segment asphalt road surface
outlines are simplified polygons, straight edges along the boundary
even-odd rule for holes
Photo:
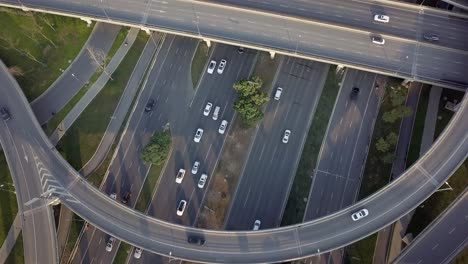
[[[379,104],[378,88],[374,85],[376,74],[356,70],[348,69],[338,96],[320,152],[310,192],[305,214],[304,221],[312,220],[335,212],[353,203],[359,190],[363,171],[367,155],[368,147],[372,134],[374,122],[378,114]],[[360,91],[355,101],[350,98],[352,87],[358,87]]]
[[[55,224],[53,213],[48,200],[37,198],[46,191],[41,187],[48,181],[53,180],[47,169],[42,163],[41,159],[37,153],[38,149],[28,142],[31,131],[22,128],[21,122],[11,122],[0,119],[0,139],[10,170],[15,187],[16,195],[18,206],[18,212],[21,218],[22,224],[22,232],[24,255],[24,263],[58,263],[58,257]],[[17,94],[8,92],[17,90],[22,94],[18,84],[15,80],[9,73],[5,65],[0,60],[0,81],[2,88],[0,99],[0,107],[6,107],[10,112],[12,119],[18,120],[22,120],[23,117],[28,118],[28,112],[14,112],[14,98]],[[28,104],[23,94],[23,104]]]
[[[149,75],[147,84],[138,100],[137,105],[132,115],[119,144],[119,148],[115,153],[102,188],[107,194],[116,193],[119,202],[128,190],[133,193],[128,205],[133,207],[137,201],[138,195],[147,176],[149,167],[139,159],[141,151],[155,131],[161,131],[168,121],[164,111],[176,97],[173,87],[180,87],[186,84],[187,71],[178,65],[190,65],[190,61],[196,46],[197,41],[192,39],[168,35],[162,45],[156,59],[156,63]],[[110,236],[99,230],[93,228],[86,232],[80,241],[79,248],[73,259],[73,263],[87,263],[94,262],[111,263],[117,251],[119,243],[115,244],[112,252],[105,252],[105,245]],[[148,113],[143,112],[147,102],[151,97],[156,101],[152,112]],[[143,72],[147,70],[143,68],[139,70]],[[173,100],[168,102],[169,97]],[[131,101],[132,98],[125,98]]]
[[[46,123],[68,103],[88,82],[92,75],[96,72],[97,66],[95,61],[86,48],[88,47],[93,50],[100,51],[106,56],[121,28],[122,27],[105,23],[98,23],[92,33],[83,50],[69,67],[45,92],[31,103],[33,109],[40,124]]]
[[[196,1],[131,1],[107,1],[94,3],[72,0],[39,1],[35,0],[2,0],[1,3],[19,7],[24,6],[93,17],[116,23],[123,22],[141,26],[204,38],[249,46],[296,56],[306,56],[310,58],[391,75],[466,89],[468,77],[464,72],[468,64],[468,51],[444,47],[458,44],[451,43],[467,43],[467,18],[459,14],[428,9],[417,9],[417,16],[415,11],[402,13],[406,17],[399,19],[398,15],[387,25],[374,25],[378,29],[370,31],[365,27],[373,22],[371,14],[376,10],[387,10],[384,3],[375,3],[371,10],[364,14],[365,20],[359,22],[359,30],[349,27],[333,25],[326,21],[309,21],[293,19],[285,15],[279,16],[242,9],[234,9],[219,5],[208,4]],[[444,39],[445,46],[440,46],[435,43],[421,42],[384,33],[390,29],[401,27],[405,21],[417,30],[414,34],[418,36],[428,28],[435,29],[433,23],[442,23],[439,19],[446,19],[441,28],[450,28],[451,35]],[[371,36],[381,35],[386,41],[384,46],[371,43]],[[359,8],[353,5],[344,8],[346,13],[355,14]],[[432,12],[436,13],[431,16],[423,16]],[[395,26],[393,20],[398,21]]]
[[[304,142],[325,82],[329,67],[327,64],[297,58],[285,57],[280,67],[276,82],[274,83],[269,102],[265,110],[265,115],[258,128],[252,148],[230,209],[226,226],[226,230],[251,230],[256,219],[261,220],[261,228],[273,228],[280,225],[285,203],[289,195],[290,188],[301,155]],[[282,139],[286,129],[292,130],[288,143],[283,143]],[[278,86],[283,88],[280,100],[274,100],[274,95]]]
[[[227,133],[222,135],[217,132],[222,120],[228,120],[228,128],[234,116],[233,104],[236,97],[236,93],[232,86],[236,81],[248,78],[254,65],[255,51],[247,50],[242,54],[237,54],[237,47],[225,45],[217,45],[209,60],[215,60],[219,63],[221,59],[227,59],[227,66],[222,74],[218,74],[215,70],[214,74],[207,74],[206,69],[192,102],[188,105],[177,105],[179,115],[171,120],[171,128],[175,126],[173,137],[173,150],[163,173],[157,190],[148,211],[148,215],[170,222],[189,226],[193,226],[199,211],[212,174],[218,161]],[[160,256],[144,252],[141,259],[132,261],[136,263],[159,263]],[[178,216],[175,211],[181,199],[187,200],[187,204],[183,216]],[[175,176],[181,167],[187,171],[181,184],[175,183]],[[202,173],[206,173],[209,177],[203,189],[198,188],[198,181]],[[199,127],[205,130],[199,143],[194,142],[194,134]],[[209,102],[213,104],[209,117],[203,115],[204,106]],[[201,162],[196,176],[191,173],[192,165],[196,160]],[[220,106],[219,116],[216,121],[212,119],[214,108]],[[190,64],[184,66],[189,69]]]
[[[427,264],[436,263],[445,264],[452,263],[452,260],[468,245],[468,218],[467,214],[468,210],[468,189],[465,188],[465,191],[430,225],[409,244],[400,255],[391,263],[408,263]]]
[[[48,170],[50,179],[41,187],[45,190],[53,184],[56,190],[53,195],[59,198],[63,205],[68,207],[86,220],[105,232],[149,251],[168,256],[201,262],[253,263],[268,262],[277,262],[301,258],[330,251],[347,245],[379,230],[413,210],[423,201],[439,188],[467,157],[468,149],[468,124],[466,120],[468,115],[467,100],[462,101],[459,109],[448,126],[429,151],[408,170],[396,180],[366,199],[326,217],[309,222],[283,228],[262,230],[258,232],[240,231],[235,232],[202,230],[173,224],[156,219],[133,210],[119,202],[111,200],[108,195],[91,186],[63,159],[48,140],[41,128],[20,88],[16,85],[15,90],[8,86],[0,86],[0,94],[8,94],[8,102],[4,102],[12,114],[12,118],[8,122],[8,127],[14,140],[19,143],[29,144],[44,167]],[[364,207],[370,211],[369,216],[357,222],[352,221],[350,215],[357,210]],[[206,241],[203,247],[187,243],[187,236],[196,234],[204,237]],[[7,151],[8,160],[14,158],[25,167],[32,167],[37,170],[34,164]]]

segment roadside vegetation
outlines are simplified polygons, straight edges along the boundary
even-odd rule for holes
[[[191,69],[191,77],[192,81],[193,89],[196,89],[205,68],[206,63],[209,57],[210,52],[213,46],[209,48],[206,43],[207,42],[201,41],[200,40],[196,50],[196,51],[192,60]]]
[[[396,145],[398,141],[400,125],[403,118],[411,114],[411,109],[405,106],[405,102],[408,90],[407,88],[400,85],[401,79],[391,79],[385,88],[385,95],[381,103],[380,111],[375,123],[373,137],[370,145],[363,177],[358,199],[360,200],[368,196],[384,186],[390,181],[392,164],[395,157],[395,153]]]
[[[244,124],[248,127],[251,127],[255,125],[262,119],[264,115],[262,110],[265,105],[269,100],[268,95],[260,90],[263,84],[263,82],[259,76],[255,76],[248,80],[243,80],[238,82],[233,85],[233,88],[237,91],[238,95],[238,99],[234,104],[234,109],[236,110]]]
[[[284,226],[299,223],[303,221],[306,206],[312,180],[313,171],[314,171],[321,146],[336,99],[338,95],[339,85],[342,80],[343,72],[337,71],[336,66],[330,66],[327,78],[312,121],[306,139],[293,183],[286,207],[283,216],[281,225]]]
[[[135,209],[142,212],[146,212],[149,206],[153,196],[157,188],[161,173],[164,166],[164,162],[158,165],[152,165],[144,182],[139,196],[135,206]]]
[[[241,175],[243,166],[247,158],[248,151],[256,131],[255,127],[245,127],[240,117],[236,115],[232,123],[229,124],[227,136],[219,161],[212,175],[212,178],[209,184],[205,198],[202,203],[199,215],[195,222],[195,226],[203,228],[214,229],[219,230],[224,228],[224,223],[231,200]],[[281,61],[281,57],[277,56],[272,60],[267,52],[259,52],[254,70],[252,76],[257,76],[264,81],[260,89],[262,93],[270,94],[272,88],[274,77],[278,70]]]
[[[171,134],[169,130],[161,132],[156,132],[151,138],[148,144],[144,148],[141,154],[141,159],[146,163],[153,165],[162,165],[166,160],[172,143]]]
[[[24,260],[24,254],[23,243],[22,232],[21,232],[18,237],[15,244],[10,253],[4,264],[16,264],[25,263]]]
[[[84,87],[80,89],[78,93],[46,124],[44,126],[44,130],[47,135],[51,135],[53,132],[68,114],[73,108],[81,99],[92,86],[95,82],[100,76],[103,72],[103,67],[98,67],[95,73],[91,77],[88,82]],[[107,65],[113,57],[118,49],[124,41],[127,35],[129,28],[125,27],[122,27],[119,32],[111,48],[108,53],[105,61],[105,65]]]
[[[120,242],[117,253],[113,261],[114,264],[123,264],[127,263],[127,259],[129,254],[131,253],[132,247],[131,245],[121,241]]]
[[[71,221],[70,229],[67,241],[65,245],[65,246],[62,257],[62,263],[68,263],[69,260],[71,256],[71,254],[79,236],[84,225],[84,220],[77,215],[73,213],[73,217],[68,221]]]
[[[0,151],[0,242],[2,245],[18,212],[17,200],[13,183],[8,165],[3,151]]]
[[[0,32],[0,56],[20,85],[29,101],[32,101],[45,91],[62,73],[76,57],[86,41],[92,30],[94,25],[88,27],[86,23],[80,19],[33,12],[25,12],[18,9],[13,9],[2,7],[0,9],[0,24],[3,28]]]
[[[365,238],[350,245],[350,246],[346,247],[344,259],[343,263],[350,264],[373,264],[373,255],[374,249],[377,239],[377,234],[373,234]]]
[[[423,133],[424,129],[426,114],[428,106],[429,97],[430,91],[430,85],[423,85],[421,91],[418,102],[418,105],[415,117],[410,145],[406,162],[406,168],[409,168],[419,157],[421,146]]]
[[[148,38],[147,33],[140,32],[135,42],[121,63],[113,74],[113,79],[109,81],[102,90],[93,100],[59,142],[57,148],[72,166],[78,170],[91,158],[100,142],[109,122],[134,68],[145,45]]]
[[[443,89],[441,96],[441,99],[439,104],[438,117],[436,124],[435,133],[435,138],[437,138],[443,131],[450,121],[452,117],[454,114],[454,112],[445,108],[447,102],[456,103],[458,103],[462,101],[464,94],[463,92],[458,91],[451,89]]]

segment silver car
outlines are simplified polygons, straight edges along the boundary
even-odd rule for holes
[[[282,141],[284,143],[288,143],[290,135],[291,135],[291,130],[285,130]]]
[[[193,175],[194,173],[194,175],[197,174],[200,163],[199,161],[195,161],[193,165],[193,166],[191,171]]]
[[[224,134],[228,123],[227,120],[223,120],[221,123],[220,127],[219,127],[218,131],[220,134]]]
[[[209,74],[213,74],[214,70],[216,67],[216,62],[215,60],[211,60],[208,67],[207,72]]]
[[[389,16],[380,14],[376,14],[375,16],[374,14],[374,21],[385,23],[388,23],[389,21]]]
[[[228,62],[224,59],[223,58],[220,62],[219,66],[218,67],[217,72],[218,74],[222,74],[224,70],[227,63]]]
[[[194,141],[197,143],[200,142],[201,138],[203,134],[203,129],[199,128],[199,130],[198,128],[194,137]]]
[[[208,176],[206,175],[208,174],[202,174],[198,182],[198,186],[201,190],[203,188],[206,182]]]

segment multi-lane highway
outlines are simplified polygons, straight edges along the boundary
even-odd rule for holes
[[[261,220],[261,229],[273,228],[279,226],[285,205],[300,157],[307,132],[324,85],[329,67],[325,64],[297,58],[285,57],[279,67],[279,71],[270,96],[270,100],[265,110],[264,118],[260,124],[241,179],[231,206],[226,226],[227,230],[252,230],[255,220]],[[283,136],[286,129],[290,130],[291,134],[288,143],[282,143]],[[274,99],[277,87],[281,87],[283,91],[279,100]]]
[[[462,74],[468,63],[468,53],[466,49],[468,21],[465,16],[440,10],[412,7],[410,12],[403,13],[404,17],[400,17],[398,11],[403,8],[394,7],[389,1],[367,3],[366,13],[362,14],[357,12],[363,1],[347,5],[336,5],[344,9],[343,13],[362,20],[354,22],[360,26],[343,24],[336,25],[328,20],[294,18],[286,14],[281,15],[238,8],[229,8],[222,5],[197,1],[148,1],[134,2],[122,1],[86,2],[75,0],[40,1],[24,0],[2,0],[0,4],[14,7],[31,9],[102,20],[112,23],[129,24],[216,41],[244,45],[294,56],[304,56],[312,59],[341,64],[357,68],[454,87],[465,89],[468,82],[468,76]],[[425,41],[420,41],[421,35],[430,29],[443,36],[443,45]],[[385,13],[388,9],[389,15],[396,15],[386,26],[381,23],[374,23],[372,16],[376,13]],[[415,29],[411,38],[392,34],[400,27],[409,27],[408,33]],[[371,42],[371,36],[380,35],[386,40],[385,45],[378,45]],[[435,22],[442,26],[434,27]],[[297,0],[291,5],[298,5]]]
[[[227,132],[223,135],[218,133],[218,129],[222,120],[228,121],[228,128],[232,122],[234,114],[233,104],[237,94],[231,86],[237,81],[248,77],[254,65],[255,51],[247,50],[242,54],[237,54],[237,47],[222,45],[217,45],[208,60],[215,60],[219,63],[221,59],[227,60],[227,65],[222,75],[216,72],[209,74],[205,71],[195,94],[188,100],[190,104],[177,104],[177,108],[171,111],[177,111],[178,115],[171,119],[171,129],[174,129],[172,154],[168,161],[159,184],[157,191],[148,210],[148,214],[157,218],[173,223],[193,226],[199,211],[207,188],[223,147]],[[135,263],[158,263],[159,256],[145,252],[140,261],[134,260]],[[182,199],[188,202],[182,217],[176,214],[177,205]],[[181,184],[175,183],[175,176],[181,167],[187,171]],[[194,134],[199,127],[205,131],[199,143],[194,142]],[[206,173],[209,177],[203,188],[198,187],[198,181],[202,173]],[[208,102],[212,103],[212,108],[209,116],[204,116],[203,111]],[[200,165],[196,174],[191,173],[191,169],[195,161],[199,161]],[[214,109],[218,105],[220,109],[217,120],[213,120]],[[191,93],[180,94],[179,98],[186,96]],[[183,86],[192,90],[191,84]],[[190,63],[185,65],[186,70],[190,65]]]
[[[304,219],[306,221],[325,216],[353,203],[359,189],[364,166],[367,155],[367,150],[373,130],[373,125],[378,113],[379,99],[379,89],[374,85],[376,74],[349,69],[344,78],[323,143],[320,152],[317,165],[314,174]],[[355,99],[350,98],[354,86],[360,89]]]
[[[22,232],[25,263],[58,263],[57,243],[54,216],[50,206],[47,194],[41,198],[45,191],[42,186],[47,184],[48,181],[53,181],[53,177],[42,162],[38,153],[38,149],[28,142],[31,131],[22,128],[21,122],[9,122],[0,119],[0,141],[5,154],[15,187],[16,194],[18,205],[18,209],[22,224]],[[5,65],[0,60],[0,81],[2,89],[0,99],[0,107],[9,106],[19,94],[8,92],[18,90],[23,100],[27,104],[26,100],[14,78],[9,74]],[[9,115],[19,121],[28,116],[28,112],[14,112]]]
[[[259,232],[235,232],[200,230],[167,223],[132,210],[120,203],[112,201],[107,195],[94,188],[80,177],[52,146],[38,124],[24,96],[17,85],[15,90],[1,85],[0,93],[9,95],[8,102],[3,103],[11,110],[12,118],[8,123],[13,136],[29,144],[51,176],[57,180],[56,186],[63,186],[64,192],[57,193],[63,204],[100,229],[114,236],[153,252],[196,261],[242,263],[275,262],[290,259],[300,258],[332,250],[349,244],[382,228],[412,210],[438,188],[456,169],[467,158],[468,148],[468,123],[466,119],[468,115],[467,100],[462,101],[459,110],[445,131],[426,154],[398,179],[368,198],[329,216],[314,221],[277,229],[263,230]],[[368,208],[370,215],[358,222],[353,222],[350,217],[351,213],[362,207]],[[187,244],[187,236],[194,234],[205,236],[206,242],[204,246]],[[23,159],[17,159],[24,166],[35,166]],[[29,132],[27,137],[22,137],[21,130]],[[48,186],[53,182],[49,181],[44,185]]]
[[[468,244],[468,218],[467,214],[468,210],[468,188],[465,188],[464,192],[430,225],[410,243],[408,247],[404,249],[402,253],[392,263],[396,264],[401,263],[410,263],[425,264],[436,263],[445,264],[452,263],[452,261]]]

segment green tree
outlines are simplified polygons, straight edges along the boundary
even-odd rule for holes
[[[405,88],[397,87],[398,88],[392,87],[390,94],[390,99],[393,106],[400,106],[404,104],[406,100],[406,95]]]
[[[150,142],[146,145],[141,154],[141,158],[144,162],[156,165],[162,164],[166,159],[170,149],[171,143],[171,137],[169,131],[165,131],[163,132],[159,132],[154,134],[150,140]]]
[[[387,152],[390,148],[390,144],[383,138],[381,138],[377,140],[376,145],[376,149],[381,152],[383,153]]]
[[[268,102],[269,98],[266,94],[260,91],[260,89],[263,83],[259,77],[254,77],[249,80],[243,80],[238,82],[233,85],[233,88],[237,91],[238,95],[238,100],[234,103],[234,108],[239,114],[245,124],[249,126],[253,125],[263,118],[262,107]]]
[[[386,137],[386,142],[391,146],[395,146],[397,144],[398,140],[398,135],[396,133],[392,132],[390,132]]]
[[[382,156],[384,157],[380,158],[382,159],[382,163],[383,162],[386,164],[391,164],[394,160],[395,156],[394,153],[388,153]]]

